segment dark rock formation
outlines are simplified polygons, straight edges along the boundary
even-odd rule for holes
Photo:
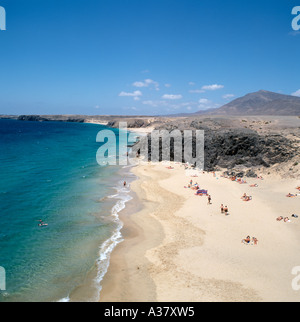
[[[294,146],[292,141],[278,134],[268,135],[260,135],[255,132],[247,131],[243,129],[237,130],[217,131],[205,130],[205,137],[204,153],[205,159],[205,170],[212,171],[221,168],[233,169],[239,166],[247,168],[258,167],[269,167],[275,164],[287,162],[299,154],[298,148]],[[182,146],[175,146],[171,139],[170,150],[170,160],[174,162],[174,155],[178,149],[182,150],[182,162],[187,162],[184,158],[184,137],[182,132]],[[148,135],[148,159],[151,160],[151,135]],[[196,139],[193,135],[193,155],[196,156]],[[255,178],[256,174],[252,171],[247,171],[246,176]],[[162,144],[159,150],[160,161],[163,159]],[[237,175],[241,177],[245,174],[241,173]]]
[[[47,116],[35,115],[20,115],[17,119],[17,120],[24,121],[32,121],[45,122],[49,121],[64,122],[77,122],[82,123],[86,120],[82,117],[78,116],[64,116],[56,115]]]
[[[296,147],[294,147],[291,141],[279,135],[269,135],[263,136],[256,133],[244,133],[241,131],[236,130],[222,133],[208,133],[205,137],[205,163],[208,170],[214,169],[218,166],[219,167],[232,169],[237,166],[249,167],[255,167],[259,166],[268,167],[277,163],[281,163],[286,162],[296,156],[298,152]]]

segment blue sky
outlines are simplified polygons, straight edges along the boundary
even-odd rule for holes
[[[0,114],[106,114],[147,115],[195,112],[200,109],[220,106],[235,98],[261,89],[288,94],[296,93],[300,88],[299,68],[300,34],[292,29],[291,24],[294,17],[291,13],[294,6],[300,6],[300,0],[295,1],[283,0],[277,1],[263,0],[241,1],[174,0],[0,0],[0,5],[6,9],[7,31],[0,31]]]

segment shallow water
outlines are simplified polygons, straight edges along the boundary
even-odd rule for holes
[[[0,266],[4,267],[6,272],[6,291],[0,291],[0,301],[55,301],[64,300],[93,301],[98,299],[101,281],[107,269],[109,255],[116,244],[122,240],[120,229],[122,225],[118,217],[118,213],[130,198],[129,189],[122,186],[126,171],[119,166],[100,167],[96,161],[96,153],[101,144],[96,142],[97,133],[105,127],[100,125],[73,123],[47,122],[25,122],[10,120],[0,120],[0,154],[1,170],[0,193]],[[40,219],[47,223],[46,227],[38,227]],[[118,129],[113,130],[118,136]]]

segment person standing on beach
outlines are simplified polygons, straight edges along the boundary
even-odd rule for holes
[[[226,216],[230,213],[228,213],[228,208],[229,207],[225,206],[224,211],[225,212],[225,216]]]
[[[123,185],[125,188],[126,184],[126,181],[124,181]]]
[[[224,211],[224,207],[222,203],[221,205],[221,212],[223,215]]]
[[[211,197],[212,196],[208,195],[208,204],[211,204]]]

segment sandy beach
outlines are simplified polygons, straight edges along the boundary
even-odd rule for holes
[[[148,127],[139,127],[135,128],[133,127],[126,129],[129,131],[134,133],[138,135],[144,135],[150,133],[154,130],[154,127],[150,126]],[[85,119],[84,123],[96,124],[101,125],[108,126],[108,121],[102,120],[104,121],[92,119]]]
[[[118,245],[111,256],[111,262],[108,272],[103,281],[103,286],[100,296],[102,302],[173,301],[194,302],[211,301],[300,301],[300,291],[292,289],[292,281],[296,276],[292,274],[292,269],[300,264],[299,254],[300,250],[300,218],[293,218],[292,214],[300,214],[300,196],[292,198],[286,197],[287,193],[297,193],[296,188],[300,183],[297,179],[284,179],[270,175],[261,179],[247,179],[247,183],[241,184],[221,176],[221,173],[203,173],[193,170],[185,170],[183,165],[171,163],[173,169],[169,169],[167,163],[142,163],[131,170],[139,179],[130,185],[136,196],[121,216],[124,226],[123,230],[124,242]],[[209,205],[207,196],[195,196],[196,190],[187,187],[191,180],[207,191],[212,199]],[[257,245],[252,240],[248,245],[240,242],[249,235],[258,239]],[[220,210],[220,204],[228,206],[229,215],[225,216]],[[289,217],[290,222],[276,221],[278,216]],[[252,197],[250,201],[240,199],[244,193]]]

